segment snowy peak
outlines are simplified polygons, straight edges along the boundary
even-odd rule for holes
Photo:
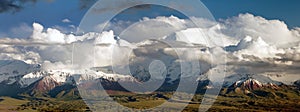
[[[40,65],[34,65],[28,64],[22,61],[14,60],[0,60],[0,82],[7,81],[10,83],[14,83],[17,80],[22,76],[29,73],[36,71],[39,71],[41,67]]]
[[[18,81],[22,88],[26,87],[35,82],[41,79],[45,76],[46,73],[42,72],[33,72],[25,75]]]
[[[40,80],[37,82],[36,83],[34,86],[34,90],[38,91],[39,92],[44,92],[49,91],[62,84],[58,82],[56,80],[50,76],[45,76],[47,77],[44,77]]]
[[[283,83],[275,81],[274,81],[268,77],[262,75],[246,74],[234,74],[236,75],[232,75],[225,78],[225,84],[227,88],[226,93],[234,92],[237,93],[246,93],[244,94],[252,93],[252,91],[264,89],[278,89],[282,87]]]
[[[54,81],[58,83],[67,83],[72,82],[72,78],[70,73],[62,72],[58,71],[54,72],[40,71],[34,71],[36,72],[27,73],[29,74],[19,76],[20,78],[14,80],[14,82],[18,82],[20,84],[21,88],[24,88],[30,86],[32,84],[45,78],[50,78]]]
[[[250,78],[250,79],[238,81],[234,83],[234,84],[229,87],[230,88],[239,88],[243,90],[255,90],[260,89],[265,87],[269,88],[273,88],[274,89],[278,88],[278,85],[271,83],[263,83],[255,79]]]
[[[21,88],[26,88],[30,86],[35,85],[38,91],[39,90],[44,91],[52,89],[58,85],[61,84],[74,83],[76,75],[69,72],[57,71],[48,70],[50,71],[45,71],[41,70],[41,66],[39,65],[34,65],[28,64],[22,61],[12,60],[0,60],[0,82],[3,84],[7,85],[11,85],[15,84],[19,86]],[[100,78],[106,79],[112,81],[134,81],[135,79],[136,78],[127,75],[115,74],[104,73],[104,72],[91,70],[87,70],[80,74],[80,80],[84,80],[88,81],[93,80]]]
[[[117,81],[115,82],[122,81],[136,81],[136,79],[134,77],[127,75],[116,74],[106,73],[100,71],[94,72],[96,71],[89,71],[83,74],[78,75],[74,75],[75,79],[77,83],[85,83],[83,82],[99,79],[105,79],[111,81]]]
[[[14,60],[0,60],[0,74],[12,75],[16,75],[23,74],[29,71],[32,71],[39,68],[39,66],[31,65],[26,63],[22,61]]]
[[[242,86],[243,84],[248,85],[254,85],[252,84],[259,86],[257,87],[261,87],[268,84],[278,85],[282,85],[283,83],[276,81],[273,80],[268,77],[262,75],[252,74],[235,74],[225,77],[224,82],[224,86],[227,87],[233,86],[234,87]]]

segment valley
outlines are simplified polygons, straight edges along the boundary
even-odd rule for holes
[[[266,96],[261,94],[255,95],[254,96],[236,93],[224,94],[221,92],[216,101],[208,111],[231,111],[229,112],[240,111],[287,111],[291,112],[300,111],[299,107],[300,105],[300,95],[299,91],[292,90],[285,92],[287,90],[278,91],[266,90]],[[69,99],[59,98],[43,97],[33,98],[28,96],[20,99],[13,98],[7,97],[1,97],[0,108],[1,111],[19,111],[23,112],[28,111],[66,111],[80,111],[84,112],[91,111],[82,99]],[[183,110],[188,112],[193,111],[198,111],[203,95],[197,94],[193,97],[192,101],[181,101],[180,99],[168,101],[169,98],[172,94],[172,92],[165,92],[153,93],[145,95],[120,92],[115,91],[113,95],[109,95],[115,101],[122,105],[130,108],[141,109],[147,109],[155,107],[165,102],[169,102],[168,108],[163,109],[161,110],[168,111],[177,111],[178,107],[189,103],[187,107]],[[256,93],[263,91],[264,90],[257,90]],[[103,104],[109,107],[109,103]],[[97,105],[94,106],[97,107]]]

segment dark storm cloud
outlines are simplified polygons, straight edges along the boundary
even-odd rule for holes
[[[131,8],[138,9],[150,9],[152,5],[150,4],[146,4],[142,5],[138,5]]]
[[[0,13],[8,12],[15,13],[20,11],[25,8],[25,3],[34,3],[42,1],[51,2],[56,1],[58,0],[0,0]],[[102,7],[98,9],[95,9],[95,11],[99,13],[111,10],[116,10],[116,9],[128,6],[132,6],[130,5],[135,4],[141,3],[140,2],[128,0],[129,1],[121,1],[116,4],[118,5],[114,5],[117,3],[112,3],[108,2],[106,6],[105,4],[106,7]],[[89,8],[99,0],[79,0],[78,8],[81,10]],[[141,9],[146,9],[151,8],[151,5],[147,4],[143,5],[141,5],[133,7],[133,8],[138,10]]]
[[[25,4],[28,3],[34,3],[42,1],[51,2],[56,1],[58,0],[0,0],[0,13],[11,12],[11,13],[15,13],[20,11],[25,8]],[[79,0],[79,8],[80,10],[88,8],[92,6],[97,0]]]
[[[14,13],[19,11],[24,8],[23,4],[29,2],[34,3],[38,1],[36,0],[1,0],[0,3],[0,13],[6,12],[10,12]]]
[[[93,12],[96,13],[104,13],[108,11],[118,11],[126,7],[136,6],[135,7],[132,8],[139,9],[143,9],[151,7],[151,5],[139,5],[137,4],[141,4],[142,3],[141,1],[129,0],[124,0],[120,1],[116,3],[117,2],[108,1],[104,1],[101,3],[106,5],[105,6],[97,7],[93,9]],[[102,4],[99,4],[97,5],[101,5]],[[137,6],[135,5],[138,5],[139,6]]]
[[[97,0],[80,0],[79,4],[79,8],[82,9],[90,8]]]
[[[290,52],[287,52],[283,54],[277,54],[277,56],[283,57],[280,59],[277,60],[279,61],[287,61],[300,62],[300,54],[296,51],[298,50],[294,48],[290,49],[294,51]]]
[[[290,61],[293,59],[285,59],[271,58],[267,58],[263,60],[255,56],[251,55],[243,55],[243,58],[247,58],[249,60],[247,61],[231,61],[227,63],[228,66],[232,68],[232,70],[236,73],[241,73],[257,74],[269,72],[281,73],[294,74],[299,74],[300,66],[300,62],[298,61],[293,61],[293,63],[292,65],[282,64],[278,64],[274,62],[277,61],[283,62]]]

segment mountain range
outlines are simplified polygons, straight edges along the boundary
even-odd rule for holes
[[[43,71],[39,65],[33,65],[24,63],[26,62],[15,60],[1,60],[0,73],[1,78],[0,87],[1,88],[0,93],[1,96],[11,96],[16,97],[21,95],[42,96],[59,97],[64,98],[68,98],[72,97],[79,98],[79,92],[77,89],[77,85],[83,85],[87,88],[94,88],[96,85],[95,84],[100,82],[104,89],[108,90],[123,91],[130,92],[124,88],[119,82],[137,85],[144,82],[142,82],[133,76],[107,73],[93,69],[85,71],[85,74],[75,74],[59,71]],[[236,74],[225,77],[222,91],[224,94],[237,93],[252,95],[259,94],[254,91],[261,90],[281,90],[286,89],[295,91],[299,90],[300,86],[299,80],[295,81],[293,85],[289,85],[273,80],[268,77],[260,75],[254,74]],[[198,85],[197,92],[202,92],[208,89],[213,89],[214,87],[209,85],[212,81],[204,74],[199,76],[198,80]],[[170,82],[166,79],[159,89],[155,90],[159,92],[166,91],[175,91],[181,79],[177,79]]]

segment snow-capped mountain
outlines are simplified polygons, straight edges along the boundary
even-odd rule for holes
[[[1,61],[0,74],[1,72],[1,79],[0,83],[1,87],[8,87],[13,88],[15,89],[11,91],[15,91],[17,90],[19,91],[30,92],[30,94],[41,93],[50,91],[55,88],[61,86],[68,84],[75,85],[76,87],[76,84],[83,83],[99,79],[104,79],[107,81],[112,82],[116,82],[121,81],[125,82],[127,81],[132,82],[136,81],[134,77],[123,75],[118,74],[106,73],[100,71],[88,70],[82,71],[82,74],[78,75],[76,74],[72,74],[69,72],[49,70],[51,71],[45,71],[41,69],[40,65],[34,65],[26,64],[26,63],[22,61],[12,60],[7,60],[5,61]],[[3,91],[4,94],[7,91]]]
[[[243,90],[254,90],[263,88],[267,87],[268,88],[274,88],[274,89],[278,88],[279,85],[272,83],[263,83],[255,79],[250,78],[246,80],[241,80],[234,83],[233,85],[229,86],[230,89],[234,89],[239,88]]]
[[[24,75],[35,71],[39,71],[40,69],[40,65],[34,65],[26,64],[25,62],[16,60],[0,60],[0,82],[6,81],[7,83],[11,84],[18,80],[19,79]]]
[[[101,71],[95,70],[87,70],[83,71],[81,75],[75,75],[67,72],[59,71],[44,71],[40,70],[40,66],[38,65],[33,65],[27,64],[21,61],[18,61],[15,60],[11,61],[1,61],[2,66],[0,67],[1,78],[1,82],[5,81],[6,82],[10,82],[6,84],[11,84],[17,82],[23,87],[29,86],[31,84],[45,77],[48,77],[52,79],[56,82],[59,83],[63,83],[72,82],[73,78],[77,79],[77,82],[88,80],[92,80],[101,78],[108,79],[114,81],[136,81],[136,80],[133,76],[120,74],[110,73],[106,73]],[[248,81],[248,79],[252,79],[258,82],[265,84],[270,83],[278,85],[282,84],[282,83],[275,81],[274,81],[268,77],[262,75],[242,74],[234,74],[236,75],[232,75],[225,77],[224,82],[224,86],[226,87],[230,86],[235,83],[240,84],[243,82]],[[203,80],[207,79],[208,81],[208,76],[204,75],[201,75],[198,80]],[[176,67],[175,68],[171,66],[166,70],[172,69],[172,70],[176,69],[177,65],[173,63],[172,65]],[[170,77],[171,79],[176,80],[178,77]],[[173,72],[169,72],[169,74],[174,74]],[[252,82],[254,81],[249,81]]]
[[[33,90],[31,91],[42,92],[46,92],[51,90],[58,86],[62,85],[64,83],[61,83],[57,82],[57,80],[50,76],[47,76],[43,77],[39,80],[33,83],[34,84],[33,86]]]
[[[270,89],[276,89],[281,87],[279,86],[286,85],[281,82],[275,81],[266,76],[254,74],[234,74],[232,75],[227,76],[224,78],[223,87],[224,88],[228,88],[227,91],[227,92],[239,90],[246,92],[254,90],[269,88]],[[204,74],[198,77],[199,84],[200,82],[202,85],[206,85],[203,87],[210,88],[215,88],[213,87],[208,87],[207,85],[212,82],[207,74]]]
[[[7,89],[11,89],[11,93],[10,91],[9,94],[16,92],[15,94],[27,93],[31,95],[44,94],[42,93],[48,94],[49,92],[57,94],[61,91],[65,91],[66,90],[74,92],[76,90],[69,90],[78,87],[81,89],[93,89],[97,88],[99,83],[106,89],[110,90],[127,91],[123,84],[131,86],[136,86],[140,90],[145,91],[149,90],[143,84],[143,80],[139,79],[147,74],[147,70],[144,68],[132,67],[141,70],[144,72],[139,72],[132,76],[131,75],[119,74],[111,72],[108,72],[107,68],[92,68],[87,70],[77,71],[76,70],[76,74],[70,73],[70,72],[54,70],[46,71],[41,70],[39,65],[33,65],[27,64],[21,61],[12,61],[2,61],[1,72],[3,75],[5,71],[4,79],[1,80],[0,84],[1,88]],[[235,75],[226,76],[224,80],[223,88],[227,88],[227,92],[234,91],[241,91],[244,93],[249,93],[254,90],[267,89],[277,89],[284,85],[283,83],[273,80],[263,75],[249,74],[233,74]],[[192,78],[189,79],[188,75],[186,76],[181,76],[185,74],[177,74],[181,71],[174,71],[177,65],[173,63],[173,66],[169,66],[166,68],[166,72],[168,75],[164,79],[156,77],[157,78],[150,78],[158,81],[157,82],[163,81],[162,85],[156,91],[172,91],[176,89],[181,79],[184,78],[192,82],[198,82],[198,87],[197,92],[205,92],[206,89],[211,89],[215,88],[210,84],[220,81],[205,73],[201,75],[200,74],[198,79]],[[0,91],[0,94],[8,95],[8,91]],[[299,81],[297,81],[293,84],[299,87]],[[15,65],[18,68],[14,68]],[[26,69],[22,69],[25,67]]]
[[[247,94],[252,92],[251,91],[267,89],[273,89],[275,90],[281,88],[281,86],[282,86],[286,85],[280,82],[276,81],[275,81],[269,78],[262,75],[246,74],[235,74],[237,75],[232,75],[225,78],[225,80],[224,87],[227,88],[226,93],[234,92],[239,93],[243,93]]]
[[[18,82],[21,86],[22,87],[26,87],[37,81],[42,79],[43,80],[48,79],[46,80],[50,79],[57,83],[68,83],[72,82],[72,75],[70,73],[57,71],[55,72],[39,71],[35,71],[37,72],[34,72],[27,74],[23,76],[22,77]]]
[[[227,87],[228,87],[234,84],[238,84],[239,85],[245,82],[249,82],[249,83],[253,82],[255,83],[260,82],[257,84],[261,85],[266,84],[271,84],[280,85],[283,83],[276,81],[275,81],[271,79],[268,77],[262,75],[254,74],[235,74],[233,75],[227,76],[224,80],[224,86]]]
[[[115,90],[126,91],[118,82],[123,82],[128,83],[135,84],[139,83],[134,77],[126,75],[107,73],[102,72],[91,69],[81,71],[81,74],[75,74],[71,73],[67,70],[63,71],[55,70],[42,70],[39,65],[33,65],[27,64],[21,61],[12,60],[8,61],[1,61],[1,72],[3,75],[0,84],[0,96],[5,96],[18,97],[19,95],[42,96],[61,97],[59,98],[66,97],[72,97],[76,98],[80,97],[78,89],[97,88],[100,82],[104,88],[109,89]],[[85,85],[85,88],[78,88],[79,85]]]

